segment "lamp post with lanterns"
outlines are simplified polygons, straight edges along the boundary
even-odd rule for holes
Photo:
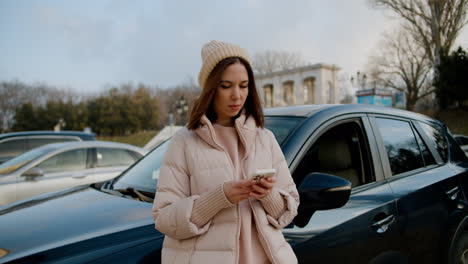
[[[361,74],[359,70],[358,72],[357,70],[356,77],[352,76],[350,79],[352,85],[356,87],[357,87],[358,90],[365,90],[366,88],[367,75],[364,73],[365,74]]]

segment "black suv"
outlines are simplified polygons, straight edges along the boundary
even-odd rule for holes
[[[76,141],[95,140],[95,133],[88,133],[77,131],[25,131],[23,132],[17,132],[0,134],[0,164],[27,151],[42,145],[53,143],[69,141]]]
[[[438,263],[468,263],[468,160],[445,125],[438,121],[418,114],[395,109],[362,105],[312,105],[265,109],[265,126],[273,132],[281,147],[300,194],[299,213],[291,225],[281,231],[294,250],[300,263]],[[151,210],[159,175],[159,170],[170,140],[159,146],[114,180],[36,197],[0,208],[0,253],[4,252],[0,262],[31,263],[159,263],[164,235],[155,230]]]

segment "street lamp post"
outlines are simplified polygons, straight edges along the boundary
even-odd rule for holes
[[[365,73],[361,75],[360,71],[357,71],[356,75],[356,79],[353,75],[350,79],[352,85],[356,85],[357,89],[360,90],[364,90],[366,87],[367,76]]]

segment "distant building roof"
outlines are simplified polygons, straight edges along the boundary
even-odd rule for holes
[[[363,96],[373,95],[388,96],[392,96],[392,90],[381,88],[372,88],[370,89],[360,90],[356,92],[356,96],[358,97]]]
[[[336,65],[331,65],[322,63],[318,63],[318,64],[303,66],[285,70],[268,73],[262,74],[257,74],[255,75],[255,79],[260,79],[272,77],[274,76],[285,75],[293,73],[308,71],[315,70],[322,68],[337,71],[341,69],[341,68]]]

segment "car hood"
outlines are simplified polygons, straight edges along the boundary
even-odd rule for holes
[[[0,259],[1,262],[15,259],[62,246],[108,234],[154,224],[151,214],[152,203],[143,202],[108,194],[89,187],[73,188],[65,192],[57,192],[51,195],[16,203],[12,206],[5,206],[0,208],[5,210],[0,211],[0,248],[7,250],[9,254]],[[155,236],[163,236],[153,228]]]

